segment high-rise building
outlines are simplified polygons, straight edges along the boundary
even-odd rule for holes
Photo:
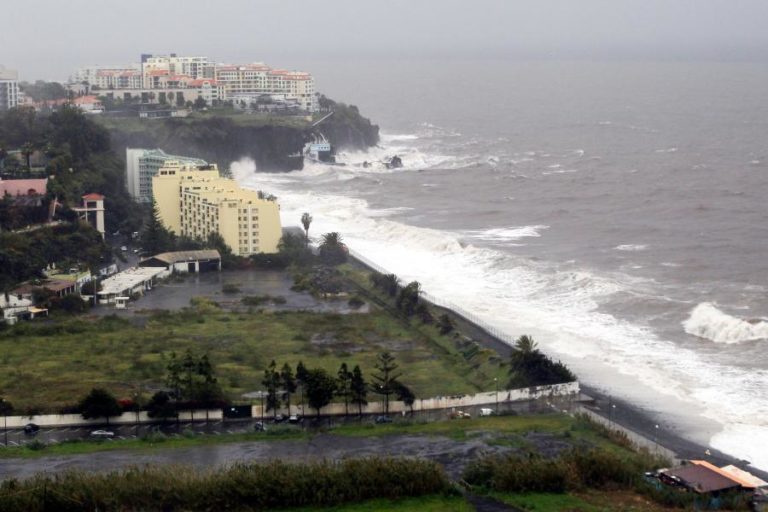
[[[18,76],[17,71],[4,68],[3,66],[0,66],[0,111],[7,110],[18,106],[19,99]]]
[[[243,256],[259,253],[276,253],[282,233],[278,204],[274,198],[265,198],[258,192],[241,188],[234,180],[220,177],[214,164],[206,169],[170,162],[152,178],[153,195],[161,219],[166,228],[182,236],[205,240],[211,233],[218,233],[235,254]]]
[[[180,164],[186,164],[198,167],[203,167],[208,165],[206,161],[197,158],[173,155],[169,155],[159,149],[126,148],[126,186],[131,197],[137,202],[148,203],[152,201],[152,177],[158,174],[159,169],[169,162],[174,161]]]

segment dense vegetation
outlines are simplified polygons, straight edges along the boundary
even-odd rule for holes
[[[57,510],[61,512],[87,510],[260,510],[301,506],[326,506],[378,498],[392,499],[445,492],[449,490],[449,482],[438,464],[425,460],[372,458],[366,459],[294,464],[275,461],[267,463],[239,463],[227,468],[204,472],[185,467],[148,467],[104,473],[69,472],[54,476],[40,475],[27,480],[7,480],[0,484],[0,502],[4,511],[25,511]]]
[[[324,96],[320,96],[318,102],[322,112],[334,111],[334,115],[324,121],[319,127],[323,134],[335,145],[339,148],[345,148],[362,149],[376,145],[379,141],[379,127],[371,123],[369,119],[361,116],[357,106],[338,103]]]
[[[66,269],[79,262],[94,267],[111,258],[111,250],[104,242],[99,233],[87,224],[77,223],[65,224],[67,223],[21,233],[7,232],[0,233],[0,292],[10,289],[15,284],[25,280],[42,277],[41,272],[48,264],[55,263],[61,268]]]
[[[125,187],[124,162],[111,151],[109,133],[76,108],[65,106],[54,112],[48,113],[37,113],[31,108],[16,108],[0,114],[0,147],[7,152],[20,148],[28,148],[35,153],[41,167],[33,176],[30,169],[16,169],[17,177],[49,177],[48,200],[57,198],[64,208],[79,206],[83,194],[93,192],[105,194],[106,221],[108,229],[113,230],[123,227],[129,232],[137,229],[141,221],[141,214],[131,201]],[[5,158],[6,172],[12,160]]]

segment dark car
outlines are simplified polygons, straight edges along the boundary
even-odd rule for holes
[[[383,415],[381,416],[377,416],[375,419],[375,423],[379,424],[383,424],[392,423],[392,418],[388,416]]]
[[[27,423],[23,428],[25,434],[29,434],[32,435],[37,433],[40,429],[40,428],[37,424],[31,423]]]

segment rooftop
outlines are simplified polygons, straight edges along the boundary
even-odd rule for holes
[[[192,250],[190,251],[180,251],[160,253],[144,260],[155,259],[170,264],[192,261],[219,259],[221,258],[220,253],[216,250]]]
[[[153,267],[132,267],[101,281],[101,290],[97,295],[112,295],[119,294],[131,289],[144,282],[155,277],[161,273],[165,272],[165,268]]]
[[[6,180],[0,180],[0,196],[7,194],[14,196],[25,195],[45,194],[47,189],[47,178],[41,179],[28,179]]]

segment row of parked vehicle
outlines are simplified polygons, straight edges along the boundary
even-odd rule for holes
[[[24,434],[35,436],[40,430],[40,426],[34,423],[27,423],[23,428]],[[110,438],[114,436],[114,432],[106,430],[95,430],[89,433],[92,437],[105,438]]]

